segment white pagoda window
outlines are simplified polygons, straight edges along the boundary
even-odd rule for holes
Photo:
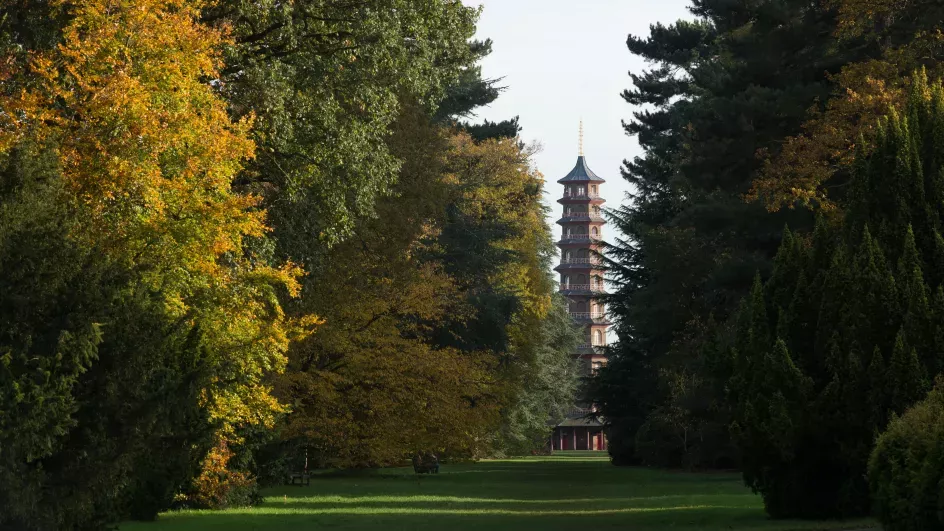
[[[599,235],[599,231],[597,227],[593,227],[591,230],[591,233],[593,237],[598,237]]]
[[[601,346],[605,345],[603,336],[603,332],[597,329],[594,333],[594,339],[593,344],[596,346]]]

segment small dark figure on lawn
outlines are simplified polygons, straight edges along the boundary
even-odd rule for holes
[[[440,466],[436,455],[432,454],[427,455],[418,453],[413,457],[412,461],[414,470],[416,474],[429,473],[433,473],[438,474]]]

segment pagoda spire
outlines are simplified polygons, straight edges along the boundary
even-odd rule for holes
[[[581,117],[579,124],[579,142],[578,146],[579,146],[578,156],[582,157],[584,156],[583,141],[583,123]]]

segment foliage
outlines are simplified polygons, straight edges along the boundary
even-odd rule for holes
[[[901,110],[908,99],[914,71],[926,68],[933,79],[943,75],[944,43],[941,7],[933,2],[909,0],[829,0],[839,15],[834,31],[839,47],[861,47],[865,56],[846,65],[831,77],[834,84],[833,92],[825,105],[812,106],[801,133],[786,139],[781,154],[769,153],[763,172],[754,182],[750,197],[763,199],[771,211],[800,204],[830,210],[842,207],[846,199],[845,192],[857,148],[869,150],[877,121],[891,107]]]
[[[944,474],[944,395],[941,387],[944,383],[940,379],[926,398],[916,403],[901,416],[892,419],[886,431],[878,438],[868,464],[868,473],[875,513],[885,529],[890,531],[931,530],[943,529],[940,487]]]
[[[635,434],[633,442],[634,454],[642,464],[657,466],[666,463],[671,463],[688,470],[709,468],[732,469],[738,465],[739,453],[731,442],[727,427],[719,420],[723,418],[714,391],[706,380],[704,368],[694,371],[684,368],[679,370],[663,369],[660,378],[668,386],[668,396],[666,401],[654,407]]]
[[[738,332],[726,358],[720,364],[718,378],[728,382],[729,400],[735,412],[736,439],[743,452],[745,481],[764,496],[766,510],[774,517],[821,517],[865,514],[869,508],[866,466],[874,435],[884,429],[889,414],[900,414],[927,391],[928,375],[937,374],[942,368],[936,324],[944,298],[940,295],[941,273],[935,266],[941,251],[939,231],[944,220],[938,186],[941,135],[935,134],[944,123],[944,92],[940,84],[930,84],[918,73],[904,117],[894,112],[878,124],[874,149],[857,151],[849,201],[841,223],[821,222],[811,238],[798,237],[786,230],[771,278],[764,285],[758,280],[738,316]]]
[[[281,407],[269,393],[265,378],[282,367],[289,339],[305,336],[312,318],[286,319],[276,296],[296,294],[298,272],[291,264],[274,268],[257,259],[245,242],[262,237],[267,230],[256,196],[232,192],[231,183],[255,148],[248,137],[252,119],[232,122],[218,93],[207,80],[217,78],[221,48],[230,41],[225,31],[213,29],[199,22],[201,3],[184,0],[86,0],[79,2],[53,2],[40,8],[53,15],[33,29],[25,12],[33,2],[7,4],[3,28],[3,71],[0,77],[0,149],[5,169],[2,236],[4,328],[0,341],[4,364],[3,429],[2,524],[26,528],[94,528],[123,517],[153,518],[195,472],[214,430],[229,438],[242,425],[271,426]]]
[[[444,319],[433,332],[437,343],[466,351],[489,351],[497,363],[495,374],[502,388],[502,428],[492,442],[494,451],[501,453],[520,453],[544,447],[544,435],[549,435],[548,418],[559,416],[562,410],[572,406],[577,375],[570,358],[578,341],[567,316],[560,312],[562,302],[553,303],[552,293],[555,288],[549,272],[554,250],[542,203],[543,179],[530,164],[530,151],[517,141],[501,138],[476,142],[465,133],[455,136],[444,167],[455,186],[433,257],[444,264],[444,269],[454,279],[470,312],[467,317]],[[545,379],[552,375],[557,379],[554,391],[548,391]]]
[[[513,397],[503,410],[501,427],[493,444],[493,453],[512,455],[524,455],[546,447],[550,433],[549,420],[562,420],[571,409],[578,394],[578,375],[582,372],[578,361],[572,355],[583,341],[581,330],[574,323],[567,310],[566,300],[557,294],[537,333],[518,338],[511,348],[511,352],[519,357]]]
[[[632,202],[610,212],[610,222],[624,236],[606,250],[610,277],[616,288],[606,301],[619,341],[610,349],[610,359],[595,385],[594,397],[609,425],[610,451],[617,463],[636,463],[635,438],[644,424],[653,441],[676,439],[679,423],[718,443],[698,448],[699,458],[679,451],[655,464],[667,466],[730,460],[725,427],[729,413],[716,406],[722,402],[721,389],[705,377],[705,346],[711,343],[716,323],[725,323],[750,288],[754,272],[769,273],[784,223],[802,231],[812,226],[812,216],[804,210],[768,213],[761,203],[742,201],[763,165],[757,151],[778,152],[784,138],[798,133],[811,105],[826,98],[832,89],[831,75],[864,52],[854,46],[837,46],[833,31],[837,23],[836,11],[816,3],[797,0],[752,2],[698,0],[690,9],[699,19],[652,26],[648,37],[628,37],[628,50],[653,64],[648,70],[631,76],[635,87],[622,93],[628,103],[641,107],[623,128],[637,139],[645,154],[625,162],[622,175],[632,186]],[[687,413],[677,416],[680,397]]]
[[[228,465],[234,454],[229,448],[225,440],[218,440],[215,446],[209,451],[201,464],[200,474],[193,481],[191,488],[193,492],[188,496],[188,500],[193,502],[197,508],[223,509],[230,507],[248,506],[253,504],[256,493],[255,481],[245,471],[231,470]]]
[[[470,41],[478,11],[453,0],[379,2],[192,0],[17,0],[0,5],[0,384],[0,527],[94,529],[123,518],[151,519],[183,494],[190,506],[223,507],[251,503],[262,460],[271,457],[286,471],[296,465],[285,453],[306,450],[318,464],[346,467],[392,463],[418,449],[465,457],[492,452],[500,444],[525,450],[572,394],[576,379],[569,354],[577,336],[554,304],[548,266],[553,251],[540,200],[543,183],[519,142],[517,119],[473,125],[465,121],[503,90],[475,64],[492,50],[490,41]]]
[[[179,0],[156,0],[109,9],[107,0],[93,0],[72,7],[73,17],[55,54],[39,54],[30,62],[30,75],[38,80],[30,89],[3,101],[6,114],[26,116],[3,131],[3,143],[9,146],[28,135],[56,144],[63,180],[87,221],[70,235],[81,245],[100,250],[121,265],[137,272],[143,285],[162,292],[169,316],[200,328],[221,355],[219,380],[230,382],[208,392],[206,400],[215,417],[231,424],[257,421],[255,415],[280,408],[268,397],[260,377],[268,370],[279,368],[291,329],[273,298],[275,284],[296,292],[295,271],[291,266],[278,269],[259,264],[243,254],[243,241],[265,233],[263,212],[254,209],[256,197],[232,193],[229,186],[242,161],[252,156],[253,144],[246,138],[249,122],[231,123],[223,102],[202,79],[213,76],[219,64],[218,49],[224,42],[224,35],[198,24],[196,6]]]
[[[516,142],[507,140],[473,141],[467,134],[438,126],[420,105],[405,106],[388,141],[388,149],[404,162],[393,195],[377,202],[378,218],[359,221],[354,238],[331,249],[330,259],[303,283],[306,296],[295,309],[316,308],[326,321],[317,334],[293,348],[288,372],[279,382],[280,393],[293,407],[282,436],[295,453],[306,448],[315,466],[358,467],[394,464],[417,451],[430,451],[442,456],[482,456],[492,451],[491,433],[501,424],[520,438],[533,439],[536,422],[546,429],[546,416],[557,404],[537,404],[537,396],[561,400],[559,394],[572,391],[574,378],[554,341],[572,341],[550,310],[551,283],[547,270],[550,240],[540,201],[541,183]],[[547,373],[563,378],[551,393],[542,385]]]
[[[15,529],[90,528],[128,516],[150,518],[168,506],[175,490],[194,473],[213,427],[200,396],[210,384],[210,362],[202,333],[168,317],[161,297],[130,284],[131,273],[77,243],[69,235],[81,221],[56,169],[55,153],[21,146],[7,154],[2,172],[0,202],[0,323],[0,360],[0,446],[0,524]]]
[[[417,101],[432,112],[459,78],[484,53],[489,46],[469,42],[479,11],[452,0],[435,0],[419,3],[407,0],[371,0],[353,3],[344,0],[264,1],[219,0],[203,9],[203,21],[216,27],[231,28],[232,44],[227,48],[220,86],[235,122],[253,115],[252,137],[258,146],[258,156],[238,175],[237,184],[265,197],[279,254],[313,269],[323,258],[328,246],[351,236],[359,219],[373,216],[377,200],[391,193],[402,163],[387,147],[386,140],[404,102]]]

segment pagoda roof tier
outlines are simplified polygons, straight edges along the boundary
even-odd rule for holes
[[[557,242],[557,246],[561,247],[566,246],[581,246],[593,248],[602,244],[603,240],[599,238],[583,237],[564,237],[559,241]]]
[[[579,216],[570,215],[570,216],[566,215],[555,222],[560,225],[569,224],[584,224],[600,226],[608,223],[601,217]]]
[[[597,361],[606,363],[608,361],[608,357],[605,355],[597,353],[582,353],[578,352],[572,355],[581,359],[593,362]]]
[[[602,197],[597,195],[597,196],[586,195],[582,196],[577,195],[567,196],[566,195],[556,201],[560,204],[577,205],[587,204],[585,205],[602,205],[607,201]]]
[[[576,350],[576,354],[584,356],[601,358],[603,359],[607,359],[607,356],[604,354],[603,347],[592,345],[588,343],[585,343],[578,346]]]
[[[579,428],[588,427],[590,428],[603,427],[603,423],[598,420],[586,419],[565,419],[559,424],[555,424],[554,428]]]
[[[604,427],[603,423],[597,420],[589,419],[566,419],[553,427]]]
[[[594,173],[587,165],[585,157],[581,155],[578,158],[575,167],[564,177],[558,180],[558,183],[587,182],[605,182],[605,180]]]
[[[566,264],[562,263],[554,267],[554,270],[560,272],[564,271],[591,272],[591,273],[595,271],[603,274],[603,270],[598,265],[586,264]]]
[[[594,426],[603,426],[605,419],[601,416],[596,416],[592,415],[593,411],[589,408],[575,407],[570,409],[558,423],[553,420],[549,420],[548,424],[557,427],[571,427]]]

